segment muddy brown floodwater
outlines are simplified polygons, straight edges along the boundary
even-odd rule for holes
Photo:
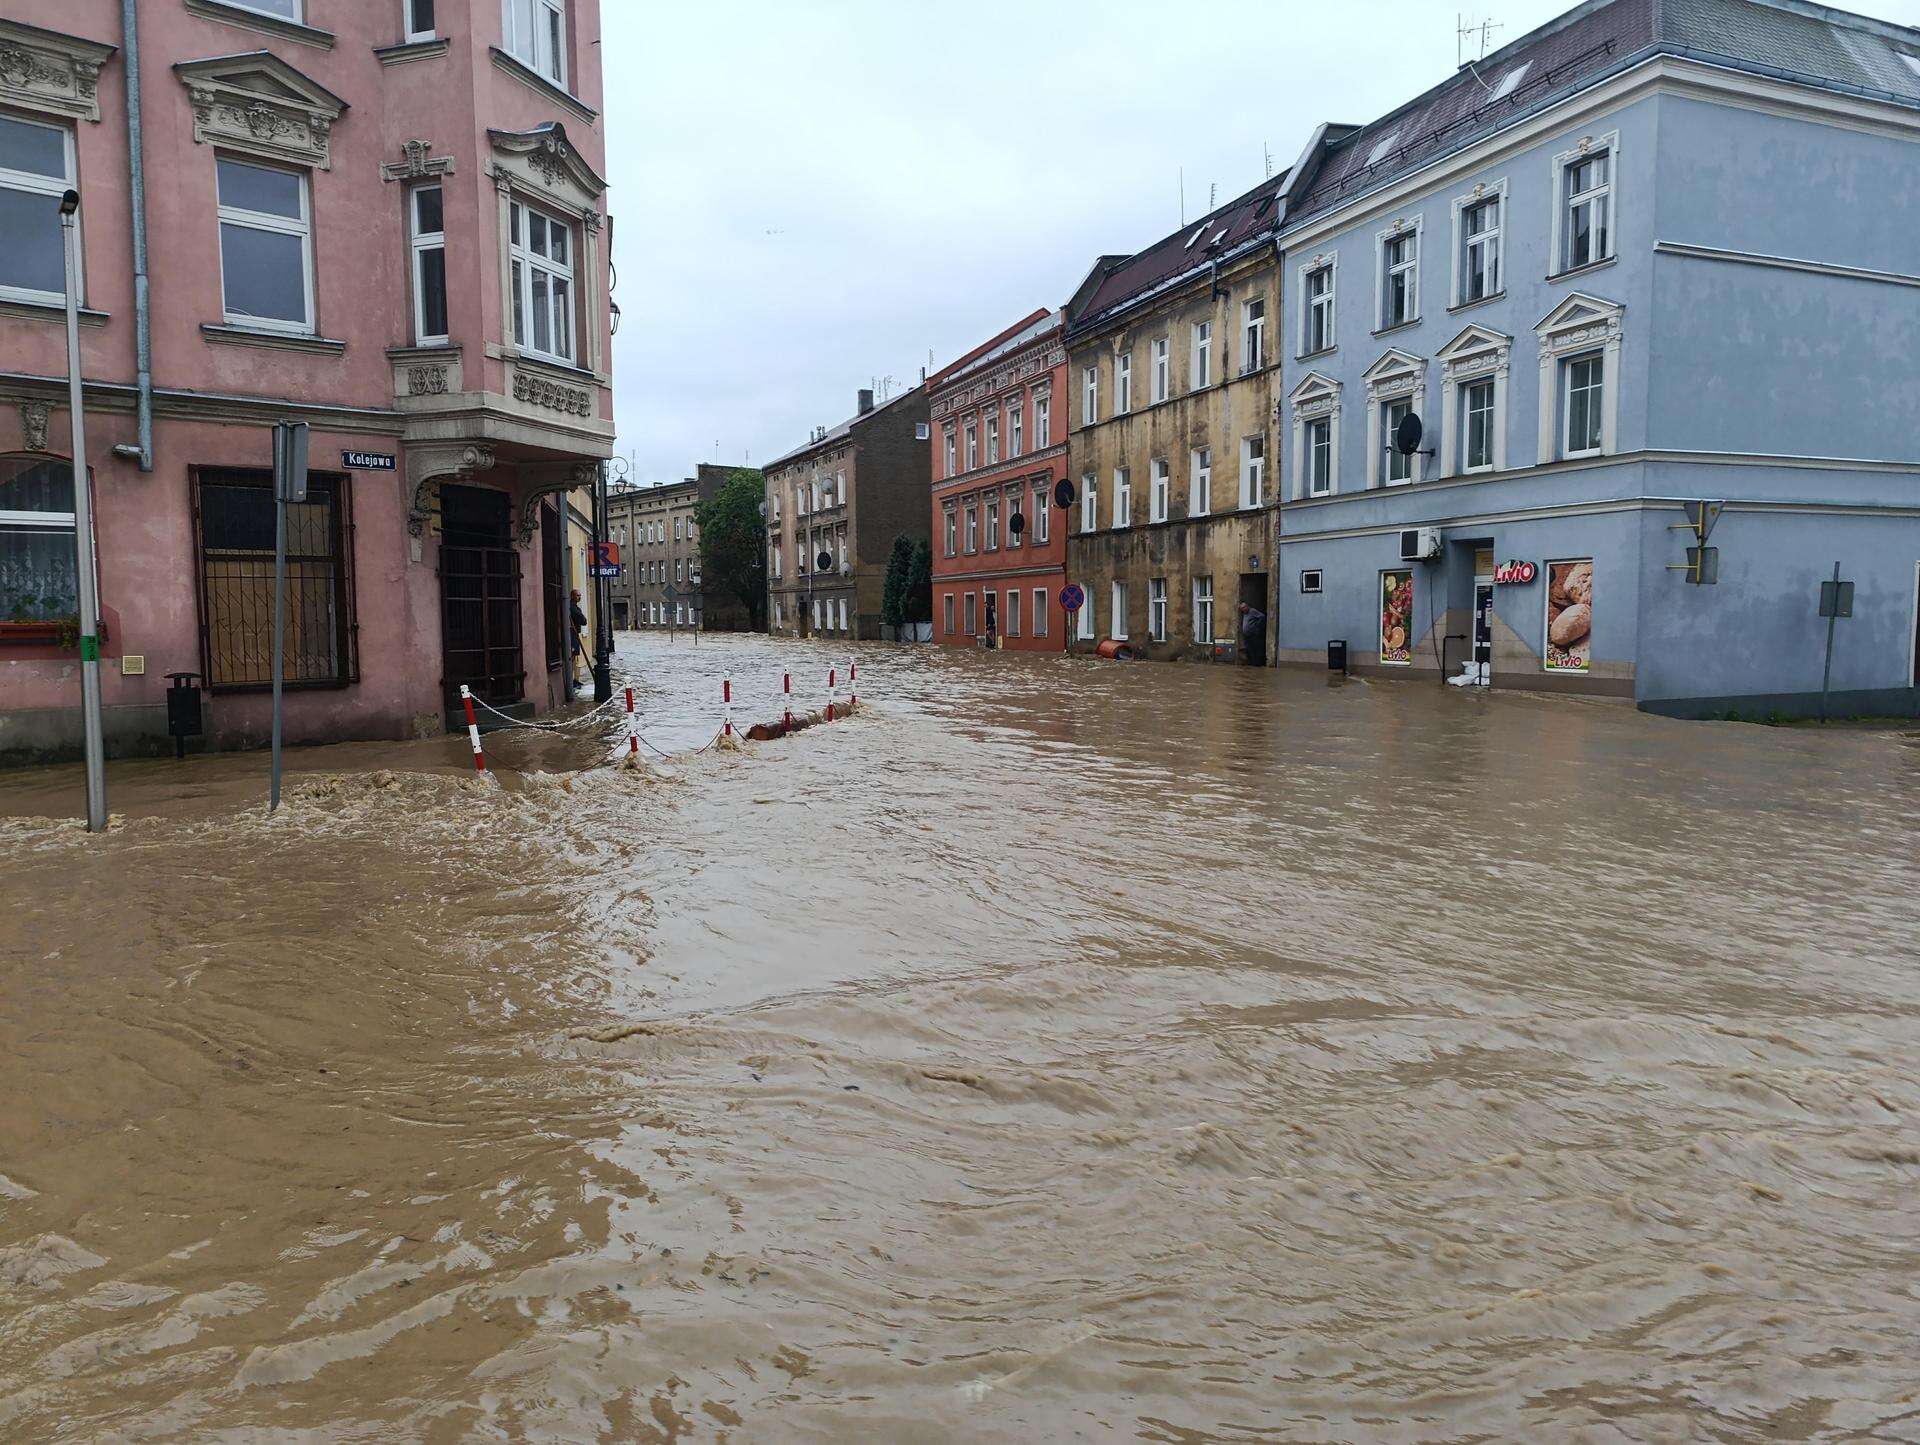
[[[48,818],[78,809],[74,771],[0,777],[0,1435],[5,1440],[1594,1440],[1920,1439],[1920,737],[1672,723],[1616,707],[1276,673],[719,639],[623,642],[649,741],[675,753],[712,736],[722,674],[734,677],[743,721],[773,714],[781,664],[816,705],[829,660],[860,659],[861,714],[783,741],[611,769],[614,734],[494,738],[505,782],[475,782],[460,740],[302,754],[281,816],[264,818],[258,755],[114,766],[116,827],[100,839]]]

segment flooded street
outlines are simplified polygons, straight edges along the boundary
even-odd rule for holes
[[[637,687],[645,738],[675,758],[616,769],[622,730],[489,738],[497,779],[475,780],[462,738],[309,753],[268,820],[262,755],[114,765],[111,834],[43,817],[77,813],[77,771],[0,779],[0,1437],[9,1440],[1611,1440],[1920,1439],[1920,736],[1676,723],[1605,705],[1229,669],[627,634],[617,662]],[[739,724],[778,717],[780,668],[793,666],[796,709],[824,704],[829,663],[859,661],[859,714],[785,740],[705,752],[730,674]]]

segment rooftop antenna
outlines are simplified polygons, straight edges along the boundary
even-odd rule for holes
[[[1476,25],[1467,23],[1464,14],[1456,13],[1456,68],[1467,68],[1484,59],[1490,48],[1493,34],[1505,26],[1488,18]],[[1477,48],[1471,56],[1467,53],[1475,43],[1477,37]]]
[[[1208,210],[1210,214],[1217,206],[1217,182],[1210,182],[1209,187],[1209,193]]]
[[[1184,183],[1184,166],[1179,168],[1179,205],[1180,223],[1183,227],[1185,222]]]
[[[1263,162],[1266,179],[1271,179],[1273,175],[1273,168],[1270,144],[1263,142]]]

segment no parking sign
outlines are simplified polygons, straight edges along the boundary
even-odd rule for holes
[[[1083,589],[1077,584],[1066,584],[1059,594],[1059,602],[1064,610],[1071,613],[1079,610],[1085,605],[1085,595]]]

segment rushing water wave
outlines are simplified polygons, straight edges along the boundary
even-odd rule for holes
[[[72,772],[0,778],[0,1418],[1,1439],[957,1439],[1340,1440],[1916,1438],[1920,1297],[1920,738],[1672,723],[1611,706],[1269,673],[887,648],[623,638],[646,738],[677,757],[620,768],[621,726],[488,740],[499,778],[474,780],[460,739],[303,755],[280,816],[264,817],[258,757],[115,765],[116,827],[99,839],[46,817],[72,808]],[[734,678],[737,724],[778,716],[783,666],[802,710],[824,704],[827,666],[858,659],[861,711],[787,740],[693,754],[721,723],[720,678]]]

